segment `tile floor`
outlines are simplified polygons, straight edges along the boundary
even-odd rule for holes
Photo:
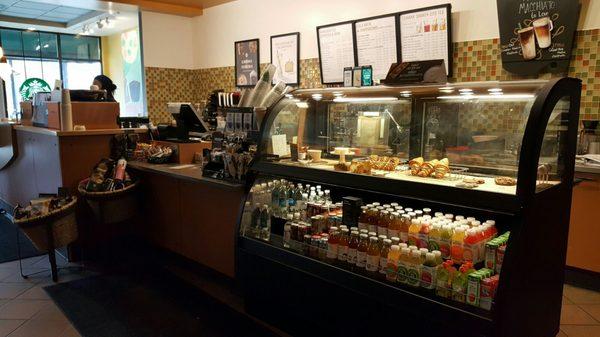
[[[0,337],[72,337],[80,335],[60,310],[50,299],[42,288],[47,285],[52,284],[48,273],[42,273],[25,280],[20,277],[18,261],[0,264]],[[567,285],[564,288],[563,308],[561,318],[561,330],[557,337],[600,337],[600,293]],[[31,273],[48,268],[47,256],[29,258],[23,261],[26,273]],[[78,272],[62,272],[59,281],[66,282],[87,276]]]

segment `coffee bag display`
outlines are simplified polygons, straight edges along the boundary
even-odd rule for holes
[[[578,1],[566,0],[503,0],[497,2],[500,28],[501,48],[503,67],[510,72],[526,75],[538,74],[543,71],[559,72],[565,71],[568,66],[578,19],[580,6]]]

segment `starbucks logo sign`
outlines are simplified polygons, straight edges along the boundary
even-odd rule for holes
[[[35,93],[40,92],[51,92],[51,87],[43,79],[37,78],[29,78],[23,82],[19,89],[20,94],[23,100],[28,100],[33,97]]]

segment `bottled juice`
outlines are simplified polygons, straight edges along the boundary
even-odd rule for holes
[[[339,241],[339,235],[338,228],[336,227],[331,227],[329,231],[327,251],[326,257],[326,261],[329,263],[333,263],[336,261],[338,253]]]
[[[419,287],[420,283],[420,275],[421,267],[423,260],[421,257],[421,253],[417,250],[413,250],[408,261],[407,284],[414,287]]]
[[[441,226],[440,224],[436,222],[431,227],[429,234],[428,248],[430,251],[439,250],[439,244],[441,236]]]
[[[400,239],[397,237],[392,237],[390,238],[392,241],[392,245],[399,245],[400,243]]]
[[[348,246],[348,250],[347,263],[350,267],[351,271],[352,269],[353,271],[356,266],[357,260],[357,250],[359,242],[359,232],[357,231],[352,231],[350,235],[350,238]]]
[[[400,224],[399,232],[399,237],[401,242],[406,243],[408,242],[408,232],[411,221],[411,218],[409,214],[405,214],[403,215],[402,216],[402,220]]]
[[[343,228],[342,227],[340,237],[339,235],[338,252],[337,259],[342,265],[346,265],[348,256],[349,243],[350,239],[349,235],[349,231],[347,228]]]
[[[442,253],[438,250],[433,250],[432,252],[434,255],[436,263],[436,265],[439,265],[444,262],[443,261],[441,254]]]
[[[387,272],[388,256],[392,242],[390,239],[383,239],[382,242],[379,256],[379,274],[380,272],[379,278],[381,279],[385,279],[386,277]]]
[[[450,258],[450,251],[452,235],[451,226],[447,224],[441,227],[440,235],[439,248],[440,252],[441,250],[442,258],[446,259]]]
[[[374,210],[373,216],[371,221],[369,224],[368,228],[369,232],[377,232],[377,229],[380,221],[381,215],[382,217],[381,212],[385,209],[381,206],[377,206]]]
[[[452,265],[452,261],[448,260],[437,267],[436,290],[436,295],[446,298],[451,298],[452,294],[451,285],[454,274],[456,271]]]
[[[495,226],[496,222],[493,220],[487,220],[486,223],[490,225],[489,234],[490,239],[493,238],[495,238],[497,236],[498,232]]]
[[[458,264],[462,263],[464,247],[465,231],[464,227],[457,227],[454,232],[452,236],[451,253],[451,257],[454,263]]]
[[[370,215],[369,214],[370,210],[368,206],[361,206],[361,214],[359,215],[358,224],[358,229],[367,229],[368,227],[368,223]]]
[[[365,270],[367,258],[368,242],[369,238],[367,234],[360,234],[359,239],[359,243],[357,247],[357,260],[356,264],[357,270],[358,272],[362,272]]]
[[[378,237],[369,237],[369,244],[367,249],[366,266],[366,270],[368,275],[372,277],[376,277],[378,273],[379,267],[379,260],[380,248],[378,244]]]
[[[478,240],[477,229],[470,228],[466,231],[466,235],[464,239],[463,252],[463,261],[467,262],[471,262],[475,263],[475,262],[479,261],[479,253]]]
[[[479,253],[479,259],[478,263],[485,260],[485,244],[491,240],[486,240],[484,230],[485,232],[484,227],[480,226],[476,228]]]
[[[419,232],[421,227],[421,223],[420,220],[416,219],[411,219],[411,224],[408,231],[408,241],[409,245],[413,245],[418,247],[419,239]]]
[[[397,271],[397,282],[402,283],[406,284],[407,282],[408,270],[410,258],[410,249],[407,247],[403,247],[405,248],[401,248],[398,266]]]
[[[368,236],[371,237],[377,237],[377,233],[375,232],[368,232]]]
[[[421,259],[424,260],[426,259],[426,254],[430,252],[429,251],[427,248],[419,248],[419,251],[421,255]]]
[[[392,282],[396,282],[397,278],[398,268],[399,264],[400,252],[399,246],[395,245],[392,245],[388,253],[387,260],[387,264],[386,277],[387,281]]]
[[[452,280],[452,299],[465,304],[468,277],[468,273],[469,274],[474,271],[471,263],[464,263],[459,269],[455,276]]]
[[[430,227],[430,223],[427,221],[423,221],[418,236],[419,238],[417,246],[420,248],[428,248],[429,237]]]
[[[387,236],[390,237],[398,237],[399,235],[400,223],[401,221],[400,216],[398,212],[392,212],[390,215],[390,220],[387,232]]]
[[[426,253],[425,261],[422,266],[421,273],[421,287],[428,289],[434,289],[436,284],[437,264],[435,259],[435,255],[432,253]]]
[[[390,216],[390,212],[386,210],[380,212],[380,216],[377,227],[377,231],[378,235],[387,235],[388,228],[390,224],[391,217]]]

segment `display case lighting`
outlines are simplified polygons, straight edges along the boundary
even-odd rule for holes
[[[492,93],[497,92],[501,92],[504,90],[501,88],[492,88],[488,89],[488,92]]]
[[[364,102],[383,101],[396,101],[399,99],[396,97],[337,97],[332,101],[339,103],[360,102]]]
[[[469,95],[459,95],[439,96],[436,98],[441,99],[452,100],[452,99],[456,100],[487,99],[530,99],[536,97],[532,94],[500,94],[476,95],[473,94]]]

